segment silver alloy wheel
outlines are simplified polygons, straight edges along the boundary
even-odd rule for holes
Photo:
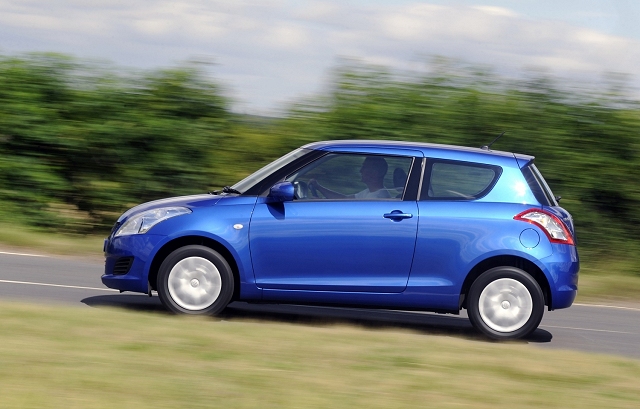
[[[524,284],[517,280],[509,278],[502,278],[491,282],[485,287],[479,297],[478,303],[478,307],[480,315],[485,324],[494,330],[503,333],[511,332],[522,328],[527,322],[532,315],[533,307],[533,300],[531,294]]]
[[[171,297],[175,303],[186,310],[195,311],[204,309],[212,305],[218,298],[221,292],[222,286],[222,280],[221,275],[217,267],[208,259],[201,257],[187,257],[176,263],[171,270],[168,277],[168,289]]]

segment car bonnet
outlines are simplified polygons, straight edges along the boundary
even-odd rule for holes
[[[134,215],[148,210],[166,207],[175,207],[182,206],[190,208],[197,207],[207,207],[215,205],[222,197],[221,195],[202,194],[198,195],[182,196],[168,198],[147,202],[136,206],[123,213],[119,218],[117,222],[119,223]]]

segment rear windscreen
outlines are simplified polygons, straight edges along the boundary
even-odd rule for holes
[[[532,163],[522,168],[522,172],[531,190],[538,201],[545,206],[559,206],[554,196],[546,182],[534,164]]]

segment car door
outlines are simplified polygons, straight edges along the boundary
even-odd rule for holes
[[[396,293],[405,290],[411,266],[416,240],[418,216],[414,190],[418,185],[409,183],[411,172],[416,173],[413,156],[391,155],[368,155],[357,153],[330,153],[286,177],[296,188],[296,199],[281,203],[257,203],[250,224],[250,248],[256,283],[262,289],[314,291]],[[366,163],[387,163],[381,189],[369,188]]]

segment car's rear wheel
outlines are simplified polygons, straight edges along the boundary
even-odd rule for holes
[[[468,313],[471,323],[478,331],[491,338],[500,340],[521,338],[530,334],[538,327],[544,312],[544,298],[541,288],[534,278],[523,270],[513,267],[497,267],[487,271],[475,280],[469,292],[468,304]]]
[[[232,298],[234,287],[233,273],[227,261],[217,252],[207,247],[196,245],[190,245],[178,249],[169,254],[161,265],[158,273],[157,284],[158,294],[164,306],[172,312],[179,313],[205,315],[214,315],[222,311]]]

